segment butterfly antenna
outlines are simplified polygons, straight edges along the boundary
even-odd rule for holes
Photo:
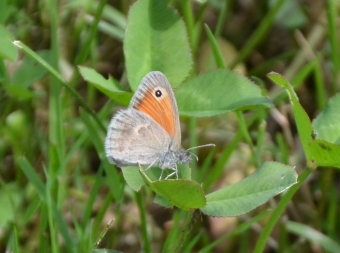
[[[215,147],[215,144],[206,144],[204,145],[197,146],[187,149],[186,151],[196,158],[197,162],[198,160],[198,156],[195,154],[189,151],[190,150],[199,148],[211,146]]]
[[[194,156],[198,162],[198,156],[195,154],[191,152],[187,151],[189,154],[190,152],[190,155]]]
[[[209,147],[210,146],[215,147],[215,144],[207,144],[203,145],[192,147],[186,150],[187,151],[194,149],[196,149],[204,147]]]

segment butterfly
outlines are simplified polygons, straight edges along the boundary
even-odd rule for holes
[[[164,169],[170,169],[171,173],[164,179],[167,179],[175,174],[178,180],[178,173],[177,164],[186,164],[191,162],[193,154],[185,150],[181,146],[181,131],[178,110],[176,100],[170,84],[164,74],[158,71],[154,71],[147,74],[142,80],[127,109],[120,110],[114,116],[109,124],[108,131],[105,141],[105,147],[106,155],[110,162],[120,167],[139,165],[143,165],[147,166],[144,171],[152,167],[158,167],[163,170],[159,179],[161,179]]]

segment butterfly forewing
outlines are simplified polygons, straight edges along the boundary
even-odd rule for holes
[[[143,79],[136,93],[131,102],[131,106],[137,110],[142,112],[150,117],[157,123],[168,133],[171,138],[175,139],[175,141],[180,143],[181,138],[177,107],[173,92],[169,83],[165,77],[161,72],[151,72]]]

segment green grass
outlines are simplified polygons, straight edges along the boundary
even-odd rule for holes
[[[116,1],[113,7],[110,1],[34,1],[0,1],[0,252],[71,252],[104,252],[99,249],[126,252],[299,252],[311,252],[316,246],[327,252],[337,252],[339,248],[340,221],[338,216],[340,203],[338,158],[320,159],[319,155],[327,155],[327,149],[335,154],[338,143],[315,142],[317,147],[309,145],[313,140],[306,124],[303,117],[295,118],[287,91],[270,81],[266,75],[272,71],[280,72],[294,87],[299,101],[312,121],[339,90],[339,2],[330,0],[307,7],[293,1],[273,1],[252,6],[235,1],[168,1],[176,11],[169,9],[164,17],[155,16],[159,21],[157,33],[149,27],[155,24],[136,23],[126,32],[131,1]],[[298,174],[298,182],[286,191],[248,213],[235,217],[213,218],[196,211],[164,207],[154,202],[155,192],[145,185],[138,193],[128,186],[120,169],[110,164],[106,158],[103,144],[108,124],[114,112],[127,103],[140,78],[150,66],[161,69],[175,85],[189,84],[192,79],[203,80],[208,69],[198,62],[212,62],[219,68],[236,68],[241,65],[248,70],[244,75],[252,79],[273,102],[272,108],[255,106],[230,109],[223,108],[206,118],[200,118],[202,111],[185,111],[190,105],[182,98],[188,92],[203,99],[214,93],[194,94],[199,88],[186,91],[184,86],[175,87],[180,109],[195,117],[182,117],[182,145],[186,148],[213,142],[217,147],[195,150],[200,161],[191,164],[193,180],[198,181],[205,195],[233,184],[248,176],[267,161],[276,161],[295,167]],[[85,82],[77,66],[86,66],[111,79],[102,86]],[[151,42],[146,45],[133,39],[136,31],[143,35],[153,36],[164,44],[158,47]],[[176,20],[180,20],[167,35],[161,33],[167,26],[166,20]],[[236,94],[236,84],[225,80],[228,94]],[[222,90],[217,81],[204,88],[217,87]],[[238,49],[236,53],[227,45],[226,41]],[[164,198],[157,201],[170,203],[169,199]],[[329,118],[324,127],[332,126]],[[323,11],[311,13],[314,7]],[[293,99],[295,111],[299,104]],[[172,38],[181,39],[172,44]],[[156,6],[164,9],[165,3]],[[125,42],[124,33],[130,39]]]

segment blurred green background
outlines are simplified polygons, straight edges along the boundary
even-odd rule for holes
[[[249,213],[238,217],[216,218],[199,215],[177,209],[167,209],[154,203],[154,194],[145,187],[137,194],[126,185],[120,170],[107,163],[103,148],[104,132],[91,118],[90,114],[76,96],[62,85],[62,80],[81,95],[87,108],[92,108],[103,126],[107,126],[114,112],[123,107],[82,79],[77,66],[87,66],[94,69],[106,78],[110,77],[125,89],[129,90],[124,56],[123,43],[129,10],[134,1],[54,0],[0,0],[0,248],[0,252],[90,252],[97,247],[126,252],[253,252],[268,219],[280,200],[279,196]],[[182,143],[185,148],[206,143],[216,143],[216,149],[202,149],[198,151],[199,163],[192,166],[198,171],[204,167],[209,175],[211,191],[236,182],[253,172],[257,168],[252,156],[255,146],[260,161],[278,161],[295,167],[299,175],[307,167],[288,97],[283,89],[273,84],[265,75],[272,71],[281,73],[295,86],[300,102],[311,119],[315,118],[328,100],[339,91],[340,56],[339,51],[340,27],[340,4],[338,0],[303,0],[203,1],[167,1],[183,19],[186,25],[194,63],[191,76],[216,68],[204,24],[208,26],[215,36],[228,68],[251,78],[273,102],[273,108],[243,111],[252,145],[239,132],[237,115],[231,113],[209,118],[182,118]],[[340,197],[340,171],[329,166],[314,170],[299,188],[276,223],[272,232],[265,240],[264,252],[340,252]],[[11,44],[13,40],[22,42],[52,66],[53,71],[39,64],[36,59]],[[217,167],[222,168],[223,174],[214,174]],[[202,177],[200,183],[206,183]]]

